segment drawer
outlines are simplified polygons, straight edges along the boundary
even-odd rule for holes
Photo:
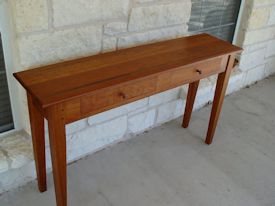
[[[225,70],[225,66],[223,65],[227,62],[226,61],[227,58],[216,58],[202,63],[198,63],[194,65],[189,66],[180,68],[172,72],[171,77],[171,81],[172,86],[178,86],[187,83],[195,81],[209,76],[215,74],[222,72]]]
[[[154,78],[150,78],[142,80],[137,81],[133,83],[128,83],[118,88],[115,93],[114,97],[114,101],[117,103],[122,102],[126,100],[134,99],[140,96],[142,97],[145,95],[154,93],[156,90],[156,84],[157,82],[156,77],[152,77]]]
[[[157,77],[152,77],[127,83],[123,84],[119,86],[103,89],[93,94],[85,96],[81,98],[81,112],[83,115],[88,113],[92,114],[104,111],[111,108],[131,102],[131,100],[137,100],[147,96],[156,92],[156,87]]]

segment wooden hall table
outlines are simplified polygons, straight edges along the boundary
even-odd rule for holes
[[[44,132],[44,118],[48,119],[50,144],[56,199],[58,206],[67,206],[67,200],[66,142],[65,125],[80,119],[123,105],[184,84],[189,83],[189,87],[182,127],[188,127],[200,79],[219,73],[206,140],[206,144],[211,144],[221,109],[226,89],[235,58],[235,54],[243,50],[231,44],[206,34],[202,34],[193,36],[160,42],[93,56],[51,65],[16,73],[14,75],[27,91],[28,102],[34,152],[39,190],[42,192],[46,191],[45,141]]]

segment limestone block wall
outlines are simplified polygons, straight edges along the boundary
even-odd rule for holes
[[[249,85],[256,81],[264,78],[275,72],[275,0],[246,0],[244,7],[245,7],[241,21],[237,42],[240,45],[244,48],[244,52],[242,54],[240,58],[240,63],[239,67],[241,71],[245,75],[243,85]]]
[[[17,42],[18,65],[17,71],[23,70],[43,65],[86,56],[102,52],[106,52],[149,42],[153,42],[183,36],[187,34],[187,22],[189,21],[191,10],[191,0],[103,0],[83,0],[77,1],[69,0],[11,0],[10,7],[14,22],[14,30],[17,35],[16,44]],[[29,132],[26,98],[25,92],[20,87],[21,99],[23,99],[22,110],[22,121],[23,127]]]
[[[9,3],[14,25],[16,51],[17,71],[23,70],[38,66],[62,61],[146,43],[188,35],[188,26],[191,10],[191,0],[58,0],[10,0]],[[187,86],[182,86],[138,101],[79,121],[66,126],[67,138],[68,162],[78,159],[86,155],[99,150],[107,146],[126,139],[151,128],[183,115]],[[234,92],[245,86],[253,83],[275,72],[275,0],[246,0],[237,36],[237,44],[244,47],[244,52],[240,57],[239,67],[232,74],[229,84],[227,94]],[[23,184],[35,178],[34,166],[32,157],[29,153],[30,149],[19,152],[20,160],[13,150],[2,148],[9,162],[0,163],[0,193]],[[216,76],[201,81],[195,106],[196,110],[209,102],[213,99]],[[22,118],[21,122],[25,130],[29,132],[28,114],[25,91],[19,86],[20,93],[19,99],[21,108]],[[50,171],[51,166],[48,143],[47,137],[47,167]],[[24,145],[31,145],[28,138],[20,138],[28,141]]]

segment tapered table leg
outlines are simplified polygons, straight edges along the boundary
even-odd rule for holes
[[[43,192],[47,190],[46,175],[46,171],[45,150],[45,144],[44,123],[44,118],[40,111],[37,108],[34,103],[34,101],[30,93],[27,94],[28,101],[29,113],[30,121],[32,136],[33,149],[36,168],[37,177],[38,183],[38,187],[40,192]]]
[[[186,101],[186,105],[184,114],[182,126],[185,128],[187,128],[189,124],[193,109],[194,103],[196,96],[200,80],[194,82],[189,84],[188,93]]]
[[[55,190],[57,206],[67,206],[67,184],[66,151],[66,142],[65,125],[64,116],[62,105],[55,105],[47,109],[47,115],[48,119],[49,131],[50,146],[52,162],[54,182],[55,186]]]
[[[223,102],[227,87],[232,68],[233,68],[235,57],[233,56],[229,56],[229,57],[226,69],[224,72],[219,74],[218,77],[217,82],[214,99],[212,108],[211,115],[208,128],[207,134],[205,142],[207,144],[211,144],[213,139],[217,124],[218,120],[221,110]]]

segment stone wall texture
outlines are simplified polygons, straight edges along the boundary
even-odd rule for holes
[[[19,61],[17,71],[23,70],[38,66],[95,54],[146,43],[188,35],[188,25],[191,9],[191,0],[59,0],[12,0],[9,5],[13,15],[14,26],[17,38],[15,39]],[[120,141],[124,140],[151,128],[181,116],[184,110],[187,85],[176,88],[79,121],[66,126],[67,138],[68,162],[73,161]],[[245,49],[240,58],[239,68],[233,72],[229,83],[227,94],[234,92],[245,86],[264,78],[275,72],[275,0],[247,0],[244,6],[238,30],[236,43]],[[0,193],[23,184],[30,180],[35,178],[33,159],[29,155],[29,149],[24,153],[16,152],[25,158],[19,160],[10,158],[8,154],[14,154],[14,148],[10,152],[2,147],[9,162],[0,163]],[[216,76],[201,81],[195,107],[197,109],[212,101],[215,88]],[[29,132],[28,115],[25,92],[20,89],[25,130]],[[47,137],[47,166],[50,172],[51,167],[48,143]],[[30,138],[22,138],[29,144]]]
[[[244,86],[249,85],[257,81],[266,77],[275,72],[275,18],[274,20],[275,12],[275,0],[247,0],[245,2],[243,16],[241,20],[237,42],[237,44],[242,46],[245,49],[240,58],[240,70],[245,76],[243,82]]]

